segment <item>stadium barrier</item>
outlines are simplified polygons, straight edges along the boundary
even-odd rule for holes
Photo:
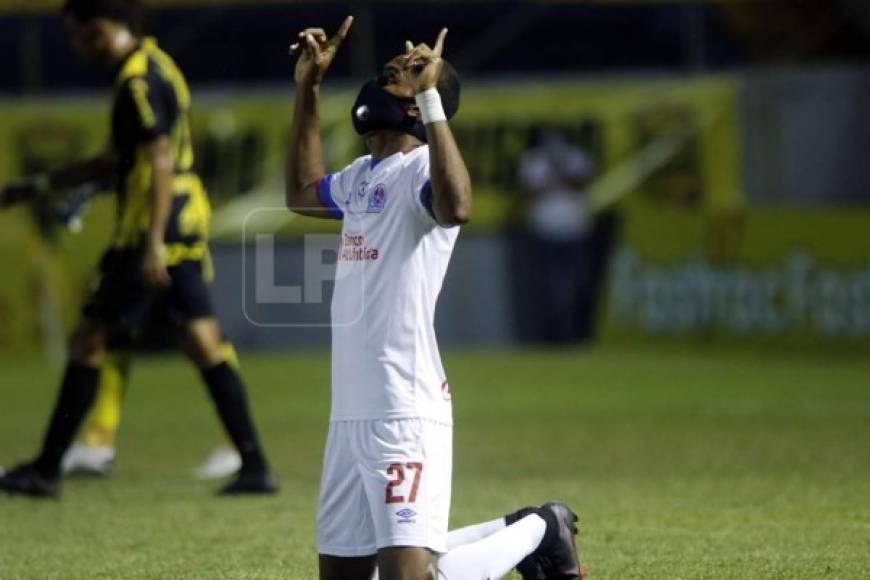
[[[472,229],[499,238],[516,223],[514,171],[533,131],[541,126],[561,129],[594,158],[599,171],[587,194],[598,211],[617,208],[624,218],[623,244],[613,269],[604,333],[608,338],[659,335],[711,336],[722,333],[750,336],[799,336],[808,340],[870,337],[865,319],[868,308],[860,252],[847,241],[858,239],[852,229],[843,230],[838,212],[746,208],[742,189],[738,79],[718,77],[687,80],[504,83],[469,88],[454,126],[475,182],[476,206]],[[303,232],[335,232],[335,224],[280,212],[251,212],[264,207],[282,208],[282,159],[291,106],[287,88],[269,92],[195,93],[194,130],[199,169],[216,204],[212,231],[220,241],[230,244],[244,242],[241,228],[292,240]],[[0,331],[0,352],[26,350],[54,343],[73,319],[112,219],[112,201],[104,198],[92,204],[83,233],[73,235],[59,228],[40,232],[23,208],[0,215],[0,246],[9,283],[0,288],[0,310],[6,322]],[[100,150],[109,118],[105,101],[95,97],[0,102],[0,181]],[[327,91],[322,115],[328,166],[340,167],[362,151],[347,119],[353,91]],[[779,308],[781,300],[797,301],[801,292],[828,297],[824,311]],[[493,328],[510,341],[510,311],[501,300]],[[849,212],[857,232],[870,225],[870,216]],[[808,272],[802,290],[788,284],[797,270]],[[450,336],[460,340],[466,335],[459,326]],[[495,332],[470,334],[489,341]],[[462,316],[444,309],[440,317]],[[473,272],[473,258],[464,261]]]

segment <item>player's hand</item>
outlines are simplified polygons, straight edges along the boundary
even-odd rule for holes
[[[160,288],[169,286],[171,281],[166,264],[166,246],[162,243],[149,243],[145,256],[143,264],[143,275],[145,283],[149,286]]]
[[[442,54],[445,40],[448,30],[443,27],[438,36],[434,48],[430,48],[427,44],[423,43],[415,46],[410,40],[406,41],[405,60],[405,68],[415,93],[420,93],[436,86],[440,77],[443,66]]]
[[[299,84],[318,85],[331,64],[340,46],[346,37],[353,22],[353,16],[348,16],[341,25],[334,37],[328,38],[324,30],[320,28],[308,28],[299,33],[296,42],[290,46],[290,55],[299,55],[295,71],[295,81]]]
[[[36,197],[37,193],[35,185],[32,181],[24,180],[13,182],[0,188],[0,208],[7,208],[21,201],[27,200]]]

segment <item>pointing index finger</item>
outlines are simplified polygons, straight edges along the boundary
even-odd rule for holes
[[[448,29],[446,28],[442,28],[437,38],[433,51],[434,55],[441,56],[443,51],[444,41],[447,35]]]
[[[354,16],[348,16],[342,23],[339,29],[336,34],[331,41],[334,45],[338,45],[345,39],[350,28],[354,20]]]

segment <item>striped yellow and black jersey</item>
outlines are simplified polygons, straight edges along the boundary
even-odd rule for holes
[[[210,213],[209,201],[201,181],[193,171],[194,158],[189,124],[190,94],[185,78],[171,58],[158,47],[154,39],[144,37],[136,49],[118,66],[114,80],[114,99],[112,109],[112,143],[118,162],[118,222],[112,246],[119,249],[136,247],[142,244],[150,223],[151,166],[145,155],[145,145],[162,136],[170,138],[174,165],[174,197],[170,219],[166,229],[167,261],[170,266],[185,259],[202,260],[208,255],[206,246]]]

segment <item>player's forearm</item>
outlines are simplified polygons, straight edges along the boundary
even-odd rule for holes
[[[150,220],[148,234],[148,242],[153,245],[163,244],[171,210],[173,196],[171,182],[171,173],[168,186],[164,185],[152,185],[151,193]]]
[[[319,121],[319,85],[297,84],[293,119],[290,131],[288,153],[285,170],[286,174],[286,202],[289,208],[299,208],[307,206],[305,195],[306,190],[310,191],[325,172],[322,155]]]
[[[168,141],[164,144],[153,145],[149,147],[149,154],[152,170],[152,180],[149,195],[150,210],[149,215],[148,243],[152,245],[160,245],[164,243],[165,234],[171,211],[173,196],[173,179],[174,175],[172,158],[168,148]]]
[[[109,153],[69,165],[51,172],[47,175],[49,188],[53,190],[68,189],[96,181],[104,180],[115,171],[115,163],[113,158]]]
[[[18,203],[52,195],[65,194],[71,189],[80,187],[90,183],[104,182],[113,172],[115,168],[113,159],[108,156],[102,156],[73,164],[50,173],[42,173],[30,176],[13,182],[4,187],[0,187],[0,208],[7,207]]]
[[[430,160],[430,176],[432,188],[432,207],[436,220],[443,225],[459,225],[469,222],[472,211],[472,191],[469,173],[448,124],[445,120],[426,124],[426,129]]]

